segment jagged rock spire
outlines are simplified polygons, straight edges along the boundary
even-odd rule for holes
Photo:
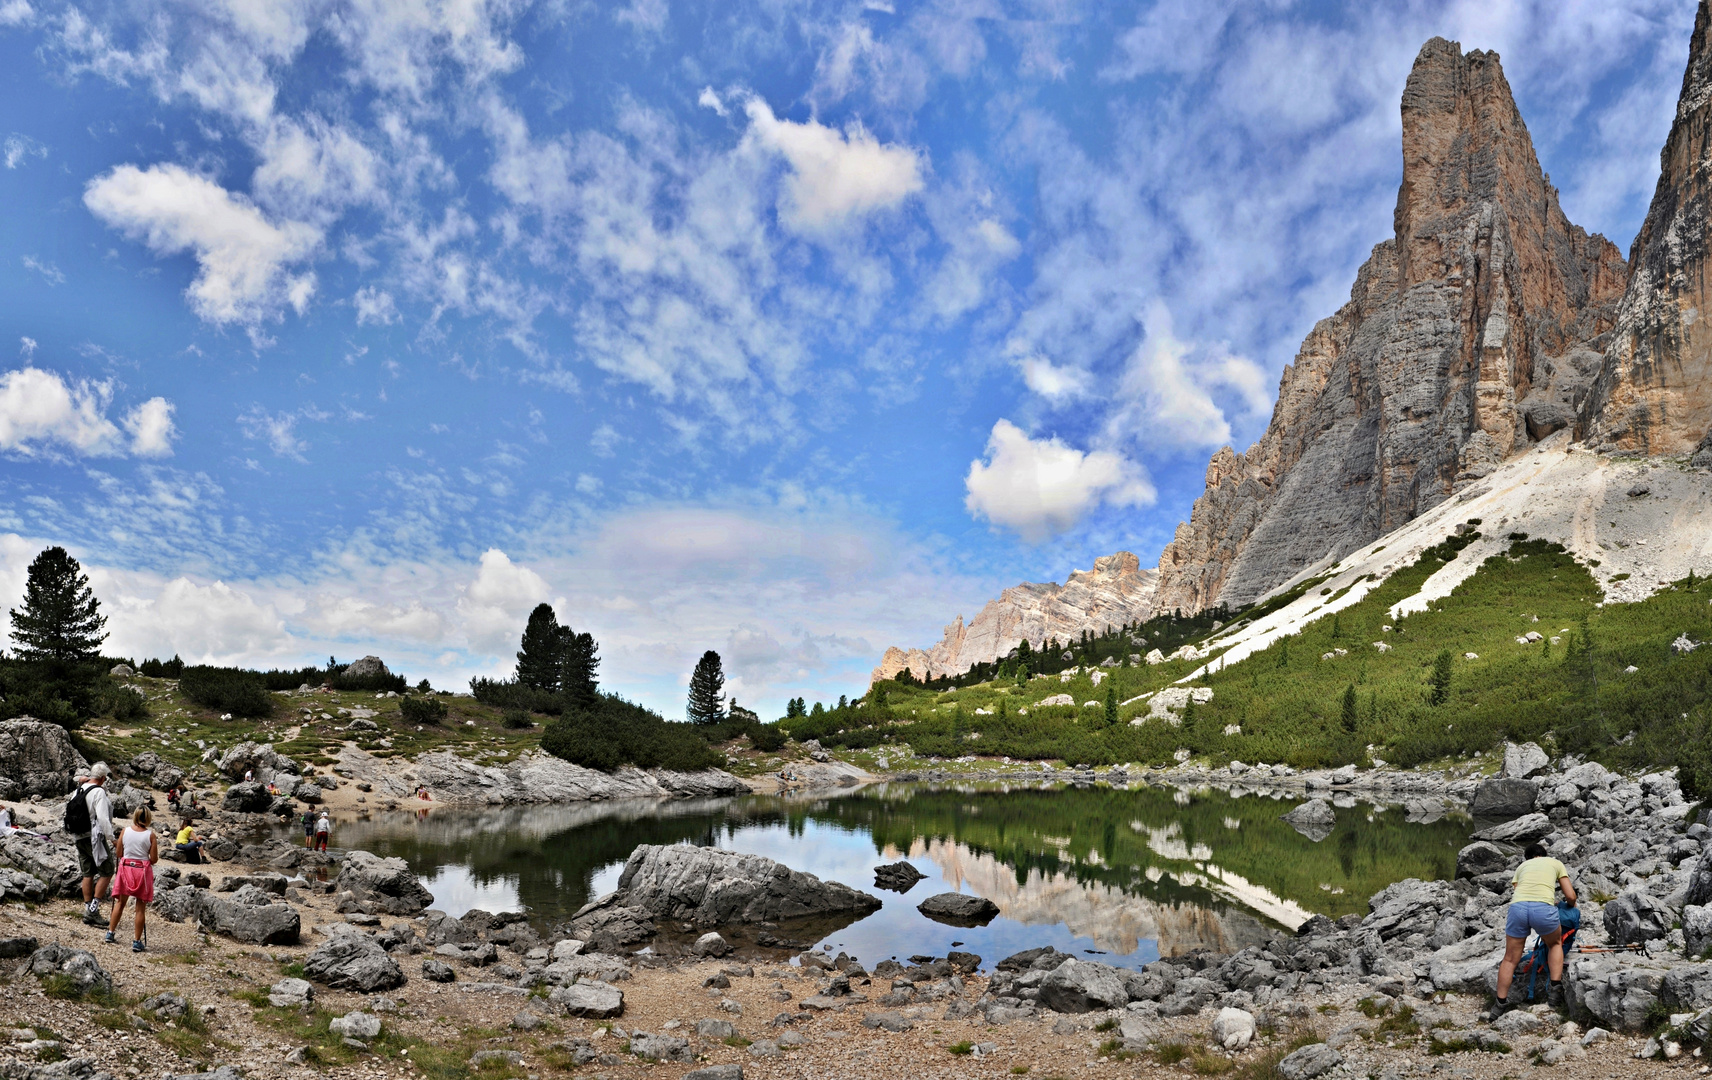
[[[1495,52],[1463,53],[1457,44],[1436,37],[1422,46],[1402,95],[1403,166],[1392,239],[1375,247],[1343,308],[1316,326],[1283,376],[1271,425],[1244,455],[1221,449],[1209,466],[1207,490],[1162,556],[1157,607],[1195,611],[1218,602],[1247,603],[1315,564],[1334,560],[1420,514],[1535,441],[1571,424],[1601,361],[1593,342],[1612,325],[1628,270],[1614,245],[1569,223],[1539,163]]]
[[[1697,464],[1712,465],[1712,331],[1705,320],[1709,307],[1707,260],[1712,155],[1712,21],[1706,0],[1700,1],[1675,119],[1661,155],[1661,173],[1646,220],[1631,249],[1632,273],[1600,375],[1583,413],[1589,443],[1598,448],[1657,454],[1694,454]]]

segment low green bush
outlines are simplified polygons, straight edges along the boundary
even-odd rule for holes
[[[687,771],[718,767],[724,760],[695,725],[669,722],[646,708],[612,694],[600,693],[592,707],[567,709],[545,727],[540,744],[544,750],[572,763],[608,772],[626,765]]]
[[[233,668],[198,665],[184,668],[179,677],[179,691],[197,704],[242,718],[254,718],[270,715],[273,709],[273,700],[259,673]]]
[[[407,695],[400,700],[400,713],[403,723],[427,726],[438,726],[444,722],[448,714],[448,707],[442,699],[432,696]]]
[[[564,701],[559,695],[512,680],[495,680],[477,676],[470,681],[471,692],[478,703],[501,709],[518,709],[551,715],[559,715],[564,709]]]

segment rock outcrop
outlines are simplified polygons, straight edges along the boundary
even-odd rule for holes
[[[58,725],[26,717],[0,722],[0,798],[8,801],[34,798],[55,799],[65,796],[71,789],[71,782],[75,774],[87,768],[88,763],[72,744],[66,730]]]
[[[429,788],[437,802],[467,805],[500,805],[579,802],[626,798],[675,798],[747,795],[749,788],[737,777],[718,769],[692,773],[624,768],[607,773],[582,767],[541,752],[523,755],[504,767],[478,765],[448,750],[423,755],[416,762],[415,777]]]
[[[1395,236],[1374,248],[1343,308],[1316,326],[1283,376],[1271,424],[1258,442],[1242,455],[1223,448],[1208,465],[1206,490],[1161,556],[1156,607],[1189,611],[1251,602],[1311,566],[1334,560],[1421,514],[1534,442],[1572,424],[1599,369],[1603,337],[1614,324],[1628,269],[1614,245],[1569,223],[1541,169],[1496,55],[1435,38],[1421,48],[1402,97],[1404,175],[1395,212]]]
[[[1712,196],[1712,17],[1704,0],[1698,10],[1675,118],[1660,159],[1661,173],[1649,211],[1631,249],[1631,274],[1596,385],[1584,408],[1587,441],[1595,447],[1656,455],[1693,454],[1695,465],[1712,466],[1712,333],[1703,316],[1712,304],[1712,287],[1706,263]]]
[[[942,641],[927,650],[888,648],[870,681],[890,679],[907,668],[917,677],[962,673],[979,663],[991,663],[1005,656],[1025,639],[1036,649],[1051,637],[1063,642],[1076,638],[1085,630],[1099,632],[1152,616],[1157,573],[1142,568],[1136,555],[1123,551],[1096,559],[1092,571],[1072,571],[1065,583],[1024,583],[1004,590],[998,599],[990,600],[966,626],[961,615],[945,628]]]
[[[581,908],[571,920],[571,931],[581,940],[624,944],[653,934],[653,917],[704,926],[782,921],[820,916],[863,915],[881,907],[881,900],[837,882],[826,882],[763,857],[683,844],[677,845],[640,845],[630,854],[615,891]]]

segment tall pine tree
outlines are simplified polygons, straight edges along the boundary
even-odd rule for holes
[[[700,724],[712,724],[721,722],[725,716],[722,693],[725,680],[720,656],[716,651],[707,650],[694,668],[690,682],[686,715],[690,722]]]
[[[559,675],[559,690],[571,708],[591,709],[598,700],[598,669],[599,665],[598,646],[589,632],[579,633],[567,626],[560,627],[561,649],[561,665]]]
[[[78,561],[62,547],[56,546],[43,550],[29,565],[22,608],[10,610],[11,636],[21,660],[69,662],[95,658],[105,637],[105,617],[99,614],[99,604]]]
[[[517,680],[520,684],[549,693],[559,692],[563,657],[562,629],[550,604],[541,603],[530,614],[521,639],[521,647],[517,654]]]

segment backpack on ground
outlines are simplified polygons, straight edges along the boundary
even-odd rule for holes
[[[65,831],[72,836],[87,836],[93,830],[93,823],[87,801],[87,795],[94,785],[80,785],[66,803],[63,823]]]
[[[1523,996],[1526,1001],[1535,1001],[1537,987],[1542,1001],[1545,987],[1541,984],[1550,981],[1547,963],[1547,947],[1541,942],[1536,942],[1535,948],[1517,965],[1515,976],[1527,976],[1526,992]],[[1566,958],[1574,946],[1581,925],[1581,914],[1579,909],[1561,901],[1556,904],[1561,933],[1560,941]],[[1546,975],[1546,979],[1541,979],[1542,974]]]

